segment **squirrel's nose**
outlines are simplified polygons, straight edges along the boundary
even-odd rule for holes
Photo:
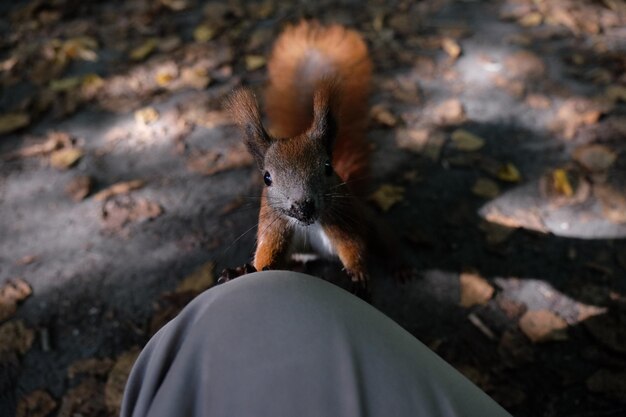
[[[316,209],[315,203],[313,199],[304,199],[306,200],[296,202],[292,205],[291,210],[294,214],[297,219],[305,223],[310,224],[315,217]]]

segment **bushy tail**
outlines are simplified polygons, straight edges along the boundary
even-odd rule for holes
[[[294,26],[289,26],[276,41],[268,64],[269,76],[269,84],[265,98],[266,109],[270,124],[270,130],[274,137],[292,137],[302,133],[310,127],[313,117],[313,95],[316,87],[324,80],[331,80],[337,87],[339,104],[336,116],[338,124],[338,133],[333,152],[333,160],[336,172],[346,181],[362,176],[368,165],[369,147],[365,140],[365,131],[367,123],[368,103],[372,66],[365,43],[358,33],[338,25],[324,26],[316,22],[304,21]]]

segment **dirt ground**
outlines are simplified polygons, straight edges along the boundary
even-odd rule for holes
[[[245,84],[261,92],[266,76],[265,61],[273,40],[285,25],[306,18],[342,23],[359,31],[367,41],[375,65],[369,135],[374,151],[369,203],[391,227],[420,276],[407,284],[397,284],[381,266],[373,272],[371,303],[421,340],[516,416],[617,416],[626,414],[626,38],[626,6],[619,0],[370,1],[318,2],[203,2],[192,0],[115,1],[35,0],[0,3],[0,411],[1,416],[111,416],[117,413],[125,380],[139,348],[195,295],[211,286],[222,268],[241,265],[251,258],[262,181],[221,103],[236,85]],[[316,261],[293,266],[348,288],[350,284],[337,264]]]

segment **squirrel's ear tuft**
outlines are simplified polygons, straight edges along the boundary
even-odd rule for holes
[[[248,88],[239,88],[232,93],[228,98],[226,102],[226,108],[231,114],[234,120],[241,128],[245,136],[246,145],[251,153],[254,157],[260,169],[263,169],[263,162],[265,153],[270,146],[272,142],[271,138],[263,127],[259,108],[254,94]]]
[[[331,155],[338,126],[337,123],[336,113],[339,106],[338,100],[340,96],[338,92],[338,87],[336,83],[331,80],[323,80],[317,87],[314,93],[313,114],[313,122],[308,132],[309,136],[323,140],[326,148],[329,155]]]

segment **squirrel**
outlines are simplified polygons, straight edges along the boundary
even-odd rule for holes
[[[367,260],[372,228],[363,210],[364,203],[358,198],[359,182],[368,174],[370,147],[366,139],[368,104],[372,67],[366,43],[358,33],[337,24],[325,26],[315,21],[303,21],[285,29],[276,41],[268,62],[269,83],[265,93],[266,114],[269,121],[269,130],[264,127],[260,110],[254,94],[247,88],[236,89],[229,98],[227,106],[243,133],[247,147],[254,158],[265,183],[261,198],[256,248],[253,264],[257,271],[284,267],[296,243],[303,240],[322,255],[338,257],[353,282],[366,285],[369,278]]]

